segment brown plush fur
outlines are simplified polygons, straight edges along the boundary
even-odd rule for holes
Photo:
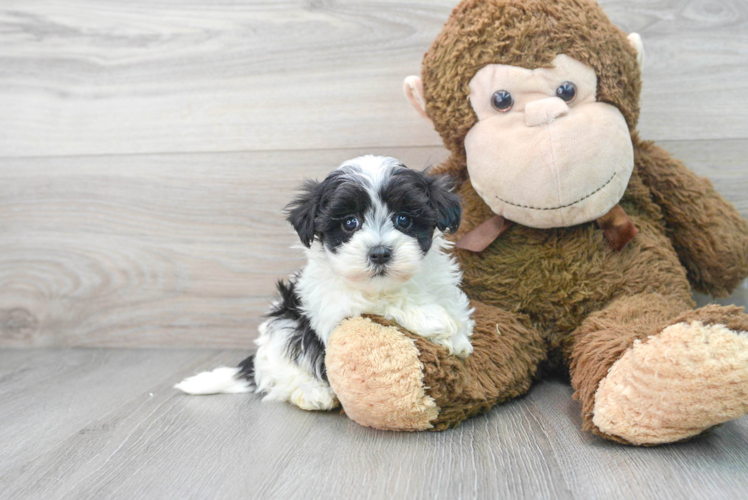
[[[464,272],[464,289],[476,305],[474,353],[464,361],[448,355],[445,350],[413,335],[423,367],[425,389],[441,410],[432,424],[439,431],[526,391],[540,362],[561,351],[560,362],[569,368],[576,399],[581,403],[584,427],[609,439],[627,442],[623,437],[604,434],[592,422],[596,391],[614,364],[635,344],[676,323],[698,321],[707,324],[721,324],[736,332],[748,330],[748,317],[736,308],[712,306],[695,311],[689,285],[719,296],[727,295],[748,273],[748,225],[714,189],[708,180],[697,177],[662,149],[639,139],[635,129],[639,111],[640,74],[635,55],[623,32],[611,24],[596,4],[585,0],[464,0],[453,12],[443,30],[424,57],[422,75],[428,115],[453,155],[434,171],[453,175],[458,181],[464,209],[463,222],[455,240],[494,215],[473,188],[467,175],[464,137],[477,120],[468,100],[468,81],[486,64],[509,64],[529,68],[546,67],[557,54],[566,54],[594,68],[598,77],[597,99],[618,106],[630,127],[635,153],[635,169],[620,204],[641,232],[621,251],[612,250],[595,222],[558,229],[535,229],[515,224],[482,253],[455,250]],[[662,435],[651,442],[662,442]]]
[[[568,228],[536,229],[515,225],[481,254],[457,251],[464,273],[464,287],[470,297],[510,312],[525,314],[548,342],[550,348],[558,348],[589,314],[600,309],[618,297],[634,295],[647,291],[660,291],[664,294],[677,296],[684,301],[690,301],[690,291],[685,271],[665,234],[660,211],[650,200],[638,176],[633,175],[628,193],[620,203],[641,233],[621,252],[611,249],[602,232],[592,223]],[[487,208],[467,181],[459,190],[464,200],[464,225],[457,234],[457,238],[479,222]]]
[[[464,271],[464,288],[471,298],[525,318],[525,327],[535,327],[551,349],[562,348],[570,367],[577,398],[582,402],[585,428],[592,428],[590,413],[598,384],[612,365],[636,340],[657,333],[681,312],[694,308],[688,281],[697,288],[721,296],[729,293],[748,273],[748,224],[712,187],[710,182],[695,175],[661,149],[639,139],[635,129],[639,107],[640,75],[635,54],[624,33],[610,23],[597,5],[583,0],[534,1],[498,0],[461,2],[424,58],[422,75],[428,113],[453,155],[435,172],[452,174],[463,181],[459,191],[464,201],[463,223],[455,240],[494,214],[473,189],[467,176],[463,139],[477,119],[468,101],[468,81],[486,64],[511,64],[527,68],[546,67],[557,54],[564,53],[594,68],[598,77],[597,99],[619,107],[631,129],[635,150],[635,170],[621,204],[641,233],[620,253],[609,248],[601,231],[593,223],[559,229],[536,229],[515,225],[481,254],[456,251]],[[730,316],[727,311],[711,311],[718,316]]]
[[[661,207],[666,224],[666,234],[671,239],[681,261],[687,270],[689,281],[697,290],[719,297],[727,297],[748,273],[748,223],[740,217],[737,211],[716,192],[708,179],[698,177],[679,161],[673,158],[663,149],[647,141],[636,148],[636,163],[642,179],[648,188],[653,201]]]
[[[603,310],[590,315],[574,333],[575,342],[567,347],[567,355],[571,362],[572,384],[575,390],[574,398],[580,400],[582,406],[583,428],[617,441],[626,442],[619,438],[601,433],[592,423],[595,394],[601,381],[608,373],[611,367],[635,342],[657,334],[668,325],[673,323],[672,319],[693,307],[690,300],[685,301],[655,293],[644,293],[633,296],[624,296],[613,302]]]
[[[468,418],[486,411],[496,404],[523,394],[529,389],[539,363],[547,357],[542,339],[537,331],[522,324],[517,317],[498,308],[489,307],[474,300],[472,304],[476,311],[476,328],[472,341],[475,352],[464,360],[451,356],[443,349],[419,337],[415,337],[421,360],[424,366],[424,382],[427,392],[441,409],[439,417],[432,422],[435,430],[442,430],[455,425]]]
[[[402,395],[413,390],[411,382],[413,370],[422,375],[425,392],[439,408],[438,416],[432,419],[428,427],[436,431],[457,425],[466,419],[486,411],[496,404],[523,394],[529,389],[539,364],[547,355],[543,340],[537,331],[522,325],[513,314],[475,302],[477,326],[472,341],[475,352],[464,360],[450,355],[447,350],[405,330],[389,320],[374,316],[345,322],[333,332],[326,358],[331,385],[340,399],[347,414],[362,424],[378,428],[393,428],[392,421],[398,422],[401,430],[419,430],[425,427],[415,427],[413,422],[423,414],[422,404],[412,405],[412,410],[406,412],[398,402],[403,400]],[[390,369],[394,358],[402,359],[410,355],[410,347],[401,345],[378,346],[379,337],[396,327],[417,349],[417,356],[406,362],[395,373]],[[388,386],[386,399],[371,394],[383,383]],[[371,328],[372,322],[381,326],[380,332]]]
[[[565,54],[592,67],[598,76],[597,100],[613,104],[621,110],[631,129],[635,128],[639,113],[638,100],[641,84],[641,80],[635,52],[628,42],[624,33],[609,22],[602,9],[585,0],[548,1],[544,0],[467,0],[457,6],[424,58],[422,72],[427,113],[442,137],[447,148],[459,157],[464,157],[463,138],[477,121],[468,99],[470,91],[468,84],[477,71],[489,64],[507,64],[532,69],[548,67],[557,54]],[[456,173],[464,174],[464,162],[457,161],[452,166]]]

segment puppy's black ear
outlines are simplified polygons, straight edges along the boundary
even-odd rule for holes
[[[440,231],[445,232],[452,233],[456,232],[460,225],[462,213],[461,199],[458,195],[452,192],[453,187],[453,183],[450,177],[442,175],[440,176],[426,176],[429,181],[429,192],[430,202],[437,212],[437,226]]]
[[[299,237],[303,245],[310,247],[314,239],[316,219],[321,200],[322,184],[314,180],[309,179],[305,180],[300,193],[293,201],[286,206],[287,220],[293,226]]]

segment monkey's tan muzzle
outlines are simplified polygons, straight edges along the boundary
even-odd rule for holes
[[[551,97],[542,99],[534,100],[527,103],[525,107],[525,126],[532,127],[549,124],[556,119],[569,113],[569,107],[563,100],[557,97]]]

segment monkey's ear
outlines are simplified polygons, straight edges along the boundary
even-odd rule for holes
[[[304,182],[301,193],[290,203],[286,206],[287,220],[293,226],[301,241],[307,248],[311,247],[315,234],[315,225],[319,203],[322,183],[309,179]]]
[[[631,33],[627,37],[630,44],[637,52],[637,63],[641,69],[643,64],[644,58],[644,49],[642,40],[641,36],[637,33]]]
[[[428,176],[432,178],[429,184],[429,194],[431,203],[437,212],[437,227],[440,231],[445,232],[452,233],[456,232],[460,225],[462,212],[461,200],[459,196],[451,191],[453,188],[452,180],[446,176]]]
[[[412,105],[421,116],[430,122],[431,121],[426,112],[425,101],[423,87],[423,83],[420,77],[416,76],[409,76],[405,78],[403,85],[403,92]]]

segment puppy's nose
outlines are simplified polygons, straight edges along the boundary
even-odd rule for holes
[[[371,248],[369,255],[369,258],[371,262],[377,265],[381,265],[386,263],[390,260],[391,256],[391,249],[381,245]]]
[[[525,122],[526,126],[531,127],[547,124],[569,112],[569,107],[563,100],[557,97],[551,97],[528,102],[525,107]]]

